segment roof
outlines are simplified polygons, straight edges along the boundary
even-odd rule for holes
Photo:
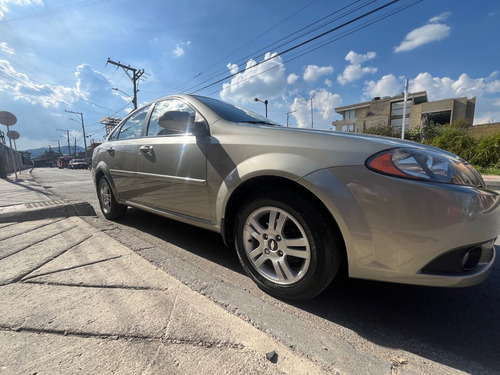
[[[402,93],[395,96],[389,97],[374,97],[371,101],[354,104],[335,108],[336,113],[341,113],[348,110],[363,108],[368,107],[375,102],[389,101],[400,100],[404,98],[404,94]],[[427,101],[427,91],[420,91],[422,92],[408,93],[408,98],[412,98],[419,97],[425,98],[425,101]]]

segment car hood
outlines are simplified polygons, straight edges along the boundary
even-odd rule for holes
[[[230,123],[220,122],[212,128],[212,137],[219,142],[233,159],[244,158],[265,154],[283,154],[307,159],[314,163],[318,169],[339,166],[364,165],[367,158],[380,151],[400,147],[411,147],[423,149],[436,149],[417,143],[398,139],[371,135],[309,129],[303,129],[241,123]]]

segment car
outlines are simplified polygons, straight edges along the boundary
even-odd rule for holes
[[[88,167],[88,163],[83,159],[73,159],[69,161],[68,166],[69,169],[87,169]]]
[[[482,282],[491,271],[496,257],[494,242],[500,231],[500,195],[487,189],[480,174],[469,164],[453,154],[418,143],[371,135],[284,127],[250,111],[213,98],[191,95],[175,95],[159,99],[134,111],[119,124],[93,153],[92,174],[103,215],[112,221],[121,218],[130,206],[175,220],[220,233],[225,244],[236,251],[242,267],[261,289],[276,297],[289,300],[307,300],[320,294],[337,275],[346,271],[349,277],[389,282],[446,287],[470,286]]]

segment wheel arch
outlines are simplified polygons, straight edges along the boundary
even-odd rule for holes
[[[110,173],[106,166],[103,162],[100,162],[96,167],[94,171],[94,181],[96,189],[96,192],[99,185],[99,181],[104,177],[107,179],[114,195],[117,196],[116,192],[116,188],[113,180]]]
[[[304,197],[318,210],[329,220],[333,228],[341,238],[342,245],[342,263],[345,264],[347,260],[345,245],[345,241],[337,221],[322,201],[312,192],[301,184],[286,178],[277,176],[267,176],[262,176],[254,177],[244,182],[235,189],[230,196],[226,205],[225,212],[221,225],[221,232],[225,244],[230,247],[234,247],[234,222],[239,209],[245,200],[250,196],[256,194],[260,194],[266,191],[289,191],[297,193]]]

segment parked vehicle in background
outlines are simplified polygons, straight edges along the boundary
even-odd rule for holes
[[[88,167],[88,163],[83,159],[72,159],[68,164],[68,168],[71,169],[87,169]]]
[[[217,100],[200,96],[180,95],[160,99],[133,112],[114,129],[103,144],[95,149],[92,160],[92,171],[102,211],[106,219],[119,219],[131,206],[220,233],[227,245],[235,247],[244,270],[263,290],[277,297],[297,300],[314,297],[326,288],[343,265],[351,277],[432,286],[470,286],[483,281],[491,271],[495,258],[494,242],[500,231],[500,195],[486,189],[483,179],[467,162],[447,152],[420,144],[389,138],[349,133],[287,128],[251,112]]]
[[[71,157],[69,156],[61,156],[63,157],[58,157],[56,162],[57,166],[59,169],[63,169],[67,167],[68,167],[69,162],[71,161]]]

